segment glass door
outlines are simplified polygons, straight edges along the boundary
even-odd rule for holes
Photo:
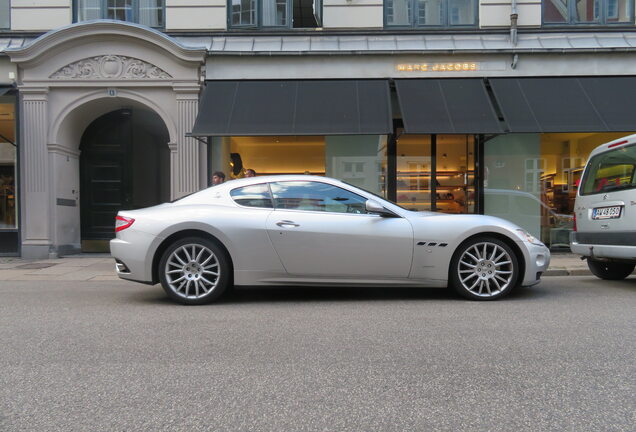
[[[476,188],[475,175],[475,137],[471,135],[436,135],[436,177],[435,209],[442,212],[464,214],[475,213]]]
[[[434,175],[432,135],[401,135],[397,141],[396,162],[397,160],[396,200],[397,204],[409,209],[421,211],[432,211],[432,175]]]
[[[446,213],[476,213],[475,137],[471,135],[402,135],[397,139],[396,159],[397,163],[396,200],[399,205],[413,210],[426,211],[438,211]]]

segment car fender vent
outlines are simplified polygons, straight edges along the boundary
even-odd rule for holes
[[[441,247],[445,247],[449,244],[445,243],[429,242],[423,241],[417,242],[418,247],[419,246],[429,246],[433,247],[434,246]]]

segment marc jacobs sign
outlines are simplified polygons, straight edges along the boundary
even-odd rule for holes
[[[450,62],[448,63],[405,63],[395,64],[396,71],[401,72],[474,72],[480,70],[479,63],[473,62]]]

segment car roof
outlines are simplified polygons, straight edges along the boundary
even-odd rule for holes
[[[223,189],[231,189],[252,184],[256,184],[281,181],[318,181],[333,184],[344,184],[339,180],[328,177],[312,175],[298,174],[294,174],[290,175],[267,175],[229,180],[215,187],[223,187]]]
[[[628,136],[622,137],[617,139],[601,145],[595,148],[590,154],[589,158],[597,154],[601,153],[621,147],[625,145],[636,144],[636,133]]]

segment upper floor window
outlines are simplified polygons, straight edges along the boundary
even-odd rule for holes
[[[322,26],[322,0],[229,0],[228,14],[229,28],[254,28],[258,27],[269,28],[316,28]]]
[[[633,22],[633,0],[544,0],[543,5],[543,22],[546,24],[568,24],[573,25],[582,24],[594,24],[598,25],[615,24],[625,24]]]
[[[10,29],[10,0],[0,0],[0,29]]]
[[[149,27],[160,28],[164,28],[164,0],[76,0],[75,4],[76,8],[76,22],[97,19],[112,19],[138,23]]]
[[[478,9],[478,0],[384,0],[385,16],[385,25],[397,27],[455,27],[462,26],[473,27],[477,25]]]

